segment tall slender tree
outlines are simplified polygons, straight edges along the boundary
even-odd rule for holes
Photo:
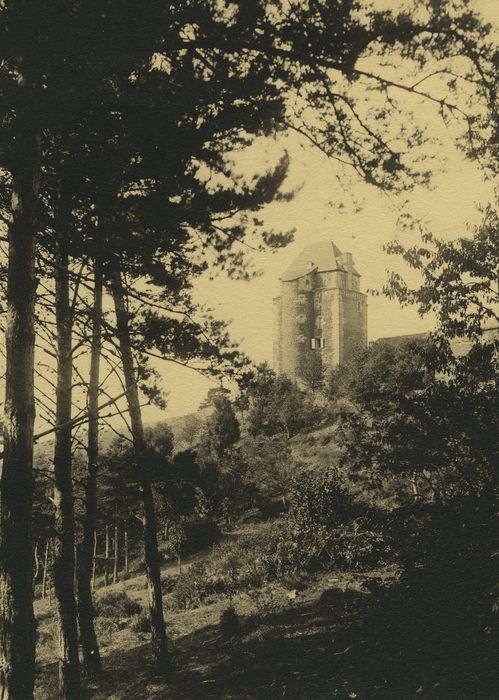
[[[136,370],[134,364],[125,295],[121,279],[121,272],[118,268],[110,279],[116,317],[117,335],[121,355],[135,455],[135,464],[144,510],[144,538],[145,558],[149,603],[149,614],[151,626],[152,646],[156,664],[161,671],[168,667],[168,654],[166,633],[164,620],[160,570],[160,559],[157,538],[157,527],[150,470],[141,412]]]
[[[10,88],[13,100],[7,107],[14,115],[9,133],[11,140],[9,151],[2,153],[2,165],[7,167],[10,177],[8,189],[11,196],[11,221],[8,234],[9,243],[6,318],[6,374],[3,431],[4,451],[0,486],[0,683],[3,697],[10,700],[22,700],[32,698],[34,682],[35,629],[32,596],[33,554],[31,524],[33,489],[33,432],[35,413],[34,390],[35,306],[36,287],[35,268],[35,247],[38,224],[38,201],[41,167],[41,127],[36,108],[40,87],[38,67],[33,64],[29,33],[23,25],[23,17],[17,16],[13,8],[2,7],[0,18],[10,40],[2,49],[2,89]]]
[[[69,221],[63,208],[63,219],[56,228],[55,283],[56,294],[55,299],[57,341],[56,425],[62,426],[56,431],[54,446],[54,485],[55,527],[54,550],[54,585],[59,621],[59,684],[61,697],[79,699],[80,690],[76,606],[74,586],[74,519],[72,473],[72,353],[72,327],[73,323],[70,298],[69,265],[70,238],[68,229]]]
[[[19,108],[16,132],[17,147],[14,156],[18,162],[12,169],[12,223],[9,230],[9,252],[6,330],[6,375],[4,421],[3,425],[4,453],[0,484],[0,587],[2,592],[0,602],[1,627],[0,636],[0,676],[4,697],[15,700],[33,697],[35,634],[32,595],[32,579],[33,559],[31,529],[32,495],[33,430],[35,414],[34,391],[34,349],[35,345],[34,312],[36,287],[35,270],[35,238],[37,230],[38,191],[40,175],[40,131],[36,120],[34,79],[29,75],[29,69],[19,65],[18,83],[24,104]]]
[[[85,483],[85,510],[83,518],[83,530],[82,539],[78,551],[77,575],[78,597],[78,619],[85,672],[95,675],[101,671],[100,653],[94,626],[92,592],[92,572],[97,516],[97,479],[99,448],[99,414],[98,410],[101,350],[102,342],[102,300],[103,294],[102,271],[100,260],[97,256],[94,261],[94,286],[93,295],[90,373],[88,392],[88,408],[89,416],[87,440],[87,471]]]

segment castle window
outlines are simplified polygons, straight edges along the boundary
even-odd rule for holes
[[[325,338],[321,337],[316,337],[311,339],[311,348],[314,349],[321,349],[325,347]]]
[[[304,324],[306,321],[306,315],[304,314],[299,314],[297,317],[297,322],[300,324]]]

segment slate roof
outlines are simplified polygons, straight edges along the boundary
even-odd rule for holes
[[[281,281],[291,281],[299,278],[307,274],[313,270],[319,272],[339,270],[346,270],[345,266],[342,260],[342,254],[338,247],[331,241],[326,241],[318,243],[312,244],[303,249],[302,251],[289,267],[285,271],[281,277]],[[352,273],[359,275],[354,268]]]

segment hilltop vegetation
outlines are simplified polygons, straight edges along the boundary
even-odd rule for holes
[[[124,436],[115,439],[100,455],[98,487],[99,513],[95,571],[95,626],[104,660],[104,671],[93,697],[124,698],[144,685],[150,698],[331,698],[347,698],[452,700],[495,697],[494,659],[496,596],[494,532],[497,444],[489,438],[497,432],[497,337],[470,333],[470,352],[457,358],[451,350],[449,326],[444,324],[433,335],[396,344],[379,342],[359,350],[328,374],[317,364],[311,384],[298,384],[263,365],[247,376],[236,396],[221,388],[210,391],[201,415],[177,425],[176,435],[162,422],[145,430],[147,460],[160,536],[161,597],[166,609],[173,666],[167,679],[152,674],[153,659],[143,641],[150,632],[141,541],[145,524],[133,469],[134,451]],[[51,565],[49,557],[38,569],[40,660],[44,662],[38,697],[49,699],[55,631],[49,606]],[[40,506],[35,523],[40,540],[50,541],[50,512]],[[49,476],[42,471],[36,481],[40,503],[49,489]],[[76,509],[78,543],[82,511]],[[467,284],[462,294],[475,294]]]
[[[493,698],[493,518],[494,446],[487,440],[496,421],[492,345],[476,345],[470,357],[447,360],[446,378],[429,371],[441,351],[433,339],[394,345],[375,344],[335,370],[319,389],[303,389],[263,368],[235,400],[224,390],[210,392],[208,410],[188,450],[175,452],[172,430],[161,424],[149,430],[148,439],[156,461],[154,484],[163,558],[162,587],[175,667],[170,681],[152,680],[142,666],[150,661],[142,642],[148,630],[138,553],[123,582],[97,591],[96,621],[107,671],[96,697],[125,698],[129,684],[147,683],[149,697],[330,698],[332,677],[337,698]],[[135,497],[124,492],[127,462],[133,457],[119,440],[102,456],[101,499],[110,518],[129,516]],[[137,550],[140,529],[130,527],[130,543]],[[105,486],[113,471],[116,459],[120,477]],[[189,672],[182,665],[186,654],[192,660]],[[438,441],[432,441],[430,425],[438,429]],[[470,404],[469,383],[474,386]]]

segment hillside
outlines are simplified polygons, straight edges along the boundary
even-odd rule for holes
[[[188,446],[185,439],[185,435],[188,425],[193,432],[196,426],[201,426],[211,412],[211,408],[204,408],[192,413],[180,416],[167,417],[159,422],[168,424],[172,430],[174,437],[174,442],[176,451],[184,449]],[[34,456],[35,462],[38,460],[43,462],[51,459],[53,451],[53,439],[49,436],[42,441],[36,444],[34,450]],[[113,430],[104,426],[99,433],[99,446],[101,451],[104,452],[118,435]],[[146,428],[155,426],[157,423],[145,424]]]
[[[290,442],[292,451],[293,459],[298,463],[310,466],[328,463],[335,464],[338,460],[340,452],[335,440],[336,426],[332,425],[328,425],[317,429],[301,433],[293,437]]]
[[[144,574],[136,573],[129,579],[96,591],[97,625],[103,659],[103,675],[97,682],[87,681],[85,700],[126,700],[143,697],[149,700],[309,700],[421,700],[492,699],[494,652],[491,644],[481,648],[479,656],[469,648],[467,664],[463,664],[463,641],[450,629],[435,646],[424,647],[423,640],[434,633],[429,619],[411,606],[393,594],[379,597],[379,590],[390,591],[397,572],[390,566],[362,572],[335,570],[310,575],[305,579],[268,583],[232,593],[213,594],[200,603],[192,601],[187,609],[179,610],[171,593],[165,593],[164,602],[172,665],[165,678],[153,670],[144,613],[147,603]],[[47,600],[36,602],[38,630],[38,682],[35,700],[53,700],[57,669],[54,660],[56,630],[53,609]],[[189,559],[182,580],[173,564],[166,564],[162,570],[162,582],[195,580],[200,566],[216,556],[211,548]],[[244,538],[265,539],[269,527],[262,523],[249,526],[240,525],[220,546],[235,548]],[[234,609],[236,624],[223,624],[230,608]],[[122,605],[135,607],[134,614],[124,613]]]
[[[366,605],[368,594],[362,589],[362,576],[338,572],[313,578],[301,590],[274,584],[234,595],[232,601],[240,621],[240,631],[234,636],[226,636],[220,626],[220,618],[230,603],[226,595],[213,596],[207,603],[192,610],[171,611],[169,596],[165,596],[166,619],[173,658],[172,673],[166,680],[153,674],[147,634],[140,626],[140,616],[97,617],[97,624],[103,656],[104,674],[98,685],[90,683],[86,697],[96,700],[123,700],[138,697],[160,700],[235,699],[313,698],[319,700],[331,697],[331,674],[334,667],[336,679],[341,676],[342,698],[362,697],[359,693],[375,684],[376,676],[370,677],[373,665],[366,666],[362,677],[355,677],[352,667],[353,638],[355,624]],[[36,700],[52,700],[56,670],[54,662],[55,628],[53,609],[47,600],[36,603],[39,640],[38,664],[40,681],[36,693]],[[96,597],[97,609],[106,596],[125,593],[144,610],[147,604],[144,575],[136,574],[130,579],[98,590]],[[177,575],[176,565],[163,566],[162,579]],[[190,558],[187,567],[210,557],[208,551]],[[233,541],[248,533],[248,527],[242,526],[230,536]],[[265,526],[255,524],[249,529],[257,537]],[[365,654],[357,642],[355,654]],[[371,576],[379,578],[383,573],[374,571]]]

